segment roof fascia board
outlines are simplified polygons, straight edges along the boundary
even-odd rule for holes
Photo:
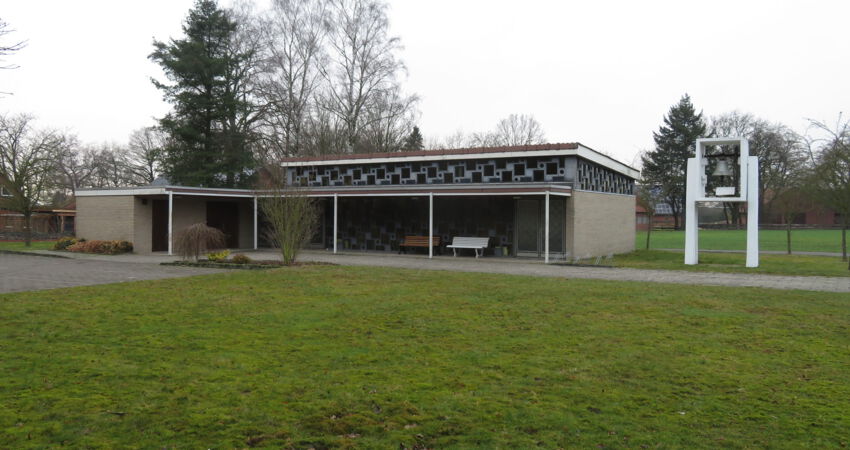
[[[608,156],[581,145],[577,151],[578,156],[628,176],[634,179],[639,179],[640,175],[639,171],[624,164]]]
[[[163,186],[159,187],[143,187],[123,188],[101,189],[81,189],[76,192],[76,196],[81,197],[106,196],[124,196],[155,195],[166,195],[170,192],[175,195],[188,196],[205,196],[234,197],[251,198],[255,195],[253,190],[247,190],[224,188],[210,188],[177,186]]]

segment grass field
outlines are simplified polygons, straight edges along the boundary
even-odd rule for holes
[[[30,247],[26,247],[23,242],[13,241],[0,241],[0,250],[22,251],[37,250],[47,250],[51,249],[56,241],[50,240],[52,241],[32,241]]]
[[[809,292],[569,280],[512,276],[329,266],[309,267],[0,295],[0,447],[142,447],[445,448],[591,448],[836,447],[850,445],[850,295]]]
[[[793,230],[792,235],[792,251],[829,252],[836,253],[841,252],[841,230]],[[699,235],[699,245],[701,250],[746,250],[746,230],[700,230]],[[651,249],[684,249],[684,231],[653,231],[651,238]],[[786,232],[782,230],[760,230],[759,235],[760,251],[786,251]],[[638,232],[636,238],[636,249],[646,249],[646,232]]]
[[[777,255],[763,254],[759,255],[759,268],[745,268],[746,254],[716,253],[700,253],[698,265],[683,265],[684,253],[655,250],[638,250],[632,253],[616,255],[611,262],[614,266],[640,269],[681,270],[707,272],[744,273],[801,276],[817,276],[850,277],[850,271],[847,263],[836,257],[797,255]]]

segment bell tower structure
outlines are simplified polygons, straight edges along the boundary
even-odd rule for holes
[[[749,154],[748,140],[744,138],[732,137],[730,138],[713,138],[697,139],[695,146],[695,158],[688,158],[686,178],[685,233],[685,252],[684,261],[686,265],[695,265],[699,262],[698,237],[698,202],[731,202],[747,204],[747,234],[746,267],[759,267],[758,220],[758,158]]]

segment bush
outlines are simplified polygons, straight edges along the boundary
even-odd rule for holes
[[[175,252],[185,260],[190,259],[197,261],[200,255],[209,251],[224,248],[226,245],[226,239],[224,233],[216,228],[210,227],[203,223],[196,223],[175,234]]]
[[[230,254],[230,250],[224,250],[217,252],[208,253],[207,256],[208,260],[214,262],[221,262],[225,261]]]
[[[133,248],[132,242],[115,240],[113,241],[105,241],[97,240],[87,241],[81,240],[65,248],[67,251],[82,253],[105,254],[112,255],[131,252]]]
[[[76,238],[70,237],[62,237],[56,241],[53,247],[53,250],[65,250],[69,247],[83,240],[78,241]]]
[[[250,264],[252,261],[252,259],[246,255],[242,254],[236,254],[231,258],[231,262],[235,264]]]

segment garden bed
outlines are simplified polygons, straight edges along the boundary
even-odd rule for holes
[[[311,266],[320,265],[336,265],[332,263],[318,262],[297,262],[288,266],[277,260],[263,260],[253,261],[249,263],[234,263],[229,261],[219,262],[207,260],[201,260],[197,261],[177,261],[160,263],[161,265],[172,266],[198,267],[207,268],[232,269],[254,270],[269,269],[285,267]]]

